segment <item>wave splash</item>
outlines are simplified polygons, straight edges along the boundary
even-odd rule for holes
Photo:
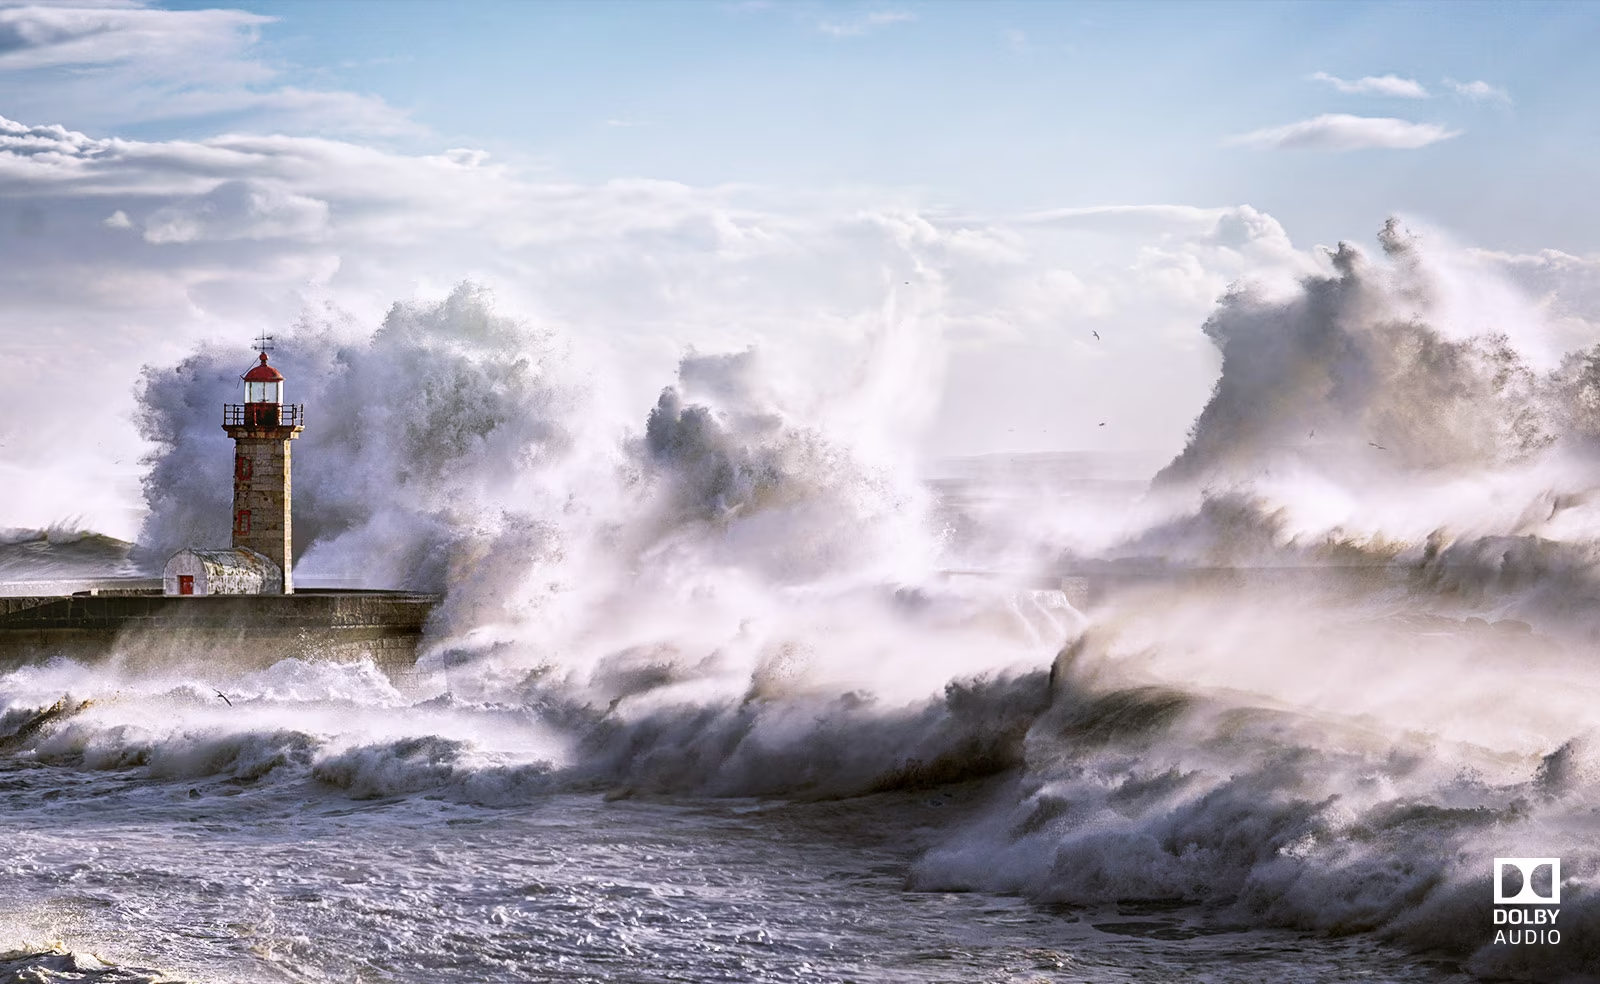
[[[60,666],[8,674],[0,688],[0,741],[8,755],[84,769],[140,768],[163,782],[292,785],[355,798],[433,794],[493,806],[576,788],[630,795],[836,797],[1002,776],[991,812],[918,862],[915,887],[1018,892],[1043,902],[1085,906],[1128,900],[1182,900],[1226,920],[1336,934],[1368,932],[1457,959],[1478,975],[1530,980],[1600,970],[1589,947],[1519,948],[1491,944],[1489,860],[1498,854],[1563,857],[1563,919],[1574,941],[1600,936],[1600,905],[1589,890],[1597,789],[1589,732],[1600,516],[1595,512],[1600,346],[1540,365],[1529,353],[1541,314],[1526,301],[1504,325],[1466,318],[1479,284],[1391,222],[1377,260],[1346,244],[1287,297],[1237,288],[1205,326],[1222,353],[1222,375],[1184,450],[1105,534],[1104,513],[1014,517],[988,509],[959,517],[982,534],[954,539],[942,524],[963,506],[935,500],[896,448],[906,422],[875,428],[874,414],[897,401],[907,343],[937,344],[936,311],[885,310],[888,359],[810,391],[754,352],[687,355],[645,419],[630,424],[599,405],[562,340],[494,314],[483,292],[464,287],[440,305],[398,306],[370,339],[306,324],[283,362],[299,400],[329,408],[297,447],[297,499],[305,475],[304,570],[369,571],[393,584],[448,591],[426,671],[441,693],[419,701],[351,668],[274,667],[280,678],[147,682],[111,701],[105,673]],[[147,371],[143,406],[160,444],[147,485],[152,511],[141,545],[152,554],[212,533],[191,488],[227,489],[217,437],[188,423],[237,360],[207,349],[173,369]],[[220,682],[239,694],[232,719],[206,692]],[[132,720],[157,704],[172,713],[163,728]],[[1086,597],[1054,588],[1065,576],[1097,585]]]

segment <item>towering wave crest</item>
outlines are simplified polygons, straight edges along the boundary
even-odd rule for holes
[[[1459,269],[1448,250],[1433,251],[1392,219],[1379,235],[1386,261],[1375,262],[1347,243],[1332,254],[1333,274],[1310,277],[1286,300],[1239,288],[1224,297],[1204,328],[1222,353],[1222,373],[1181,454],[1156,477],[1154,498],[1167,504],[1151,523],[1106,552],[1113,557],[1159,556],[1189,564],[1387,568],[1478,605],[1491,585],[1502,613],[1560,616],[1564,627],[1592,636],[1600,626],[1591,614],[1600,524],[1592,490],[1600,479],[1600,460],[1594,453],[1595,365],[1600,346],[1566,354],[1546,370],[1536,366],[1543,314],[1532,302],[1490,305],[1500,321],[1469,317],[1483,287],[1481,272]]]
[[[759,362],[754,350],[731,355],[691,355],[680,363],[678,385],[666,388],[648,418],[642,441],[633,446],[645,474],[658,485],[653,550],[670,549],[668,540],[687,535],[709,551],[703,559],[716,566],[754,567],[768,584],[791,585],[859,571],[879,578],[900,574],[891,568],[917,549],[926,493],[889,466],[867,460],[856,449],[812,425],[794,421],[760,391]]]
[[[1193,426],[1187,448],[1159,475],[1159,482],[1212,481],[1259,469],[1263,461],[1292,452],[1331,455],[1343,465],[1373,448],[1389,453],[1385,468],[1428,471],[1489,466],[1523,460],[1551,445],[1559,435],[1557,384],[1534,373],[1506,334],[1497,332],[1458,338],[1437,322],[1447,288],[1427,262],[1418,242],[1391,219],[1379,237],[1390,264],[1376,265],[1349,243],[1330,255],[1335,274],[1306,278],[1299,293],[1285,303],[1241,286],[1225,297],[1202,329],[1219,347],[1224,365],[1214,393]]]

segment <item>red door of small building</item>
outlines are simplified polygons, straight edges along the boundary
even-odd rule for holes
[[[194,575],[178,575],[178,591],[179,595],[194,595]]]

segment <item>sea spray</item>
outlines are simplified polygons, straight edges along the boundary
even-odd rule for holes
[[[1335,276],[1307,278],[1300,294],[1266,300],[1243,288],[1224,299],[1206,327],[1223,352],[1223,374],[1183,453],[1157,480],[1155,522],[1099,555],[1075,553],[1066,562],[1092,574],[1144,559],[1142,579],[1092,609],[1089,633],[1057,660],[1054,702],[1030,729],[1020,796],[922,859],[913,882],[923,888],[1022,892],[1036,900],[1089,906],[1121,899],[1181,899],[1230,919],[1336,933],[1361,932],[1462,956],[1475,974],[1537,980],[1594,969],[1600,912],[1581,879],[1563,899],[1574,922],[1557,945],[1511,946],[1495,938],[1488,885],[1491,858],[1539,847],[1573,870],[1594,870],[1590,815],[1600,788],[1572,737],[1590,732],[1597,689],[1590,667],[1600,538],[1589,492],[1597,478],[1581,398],[1590,355],[1577,352],[1550,373],[1535,371],[1506,334],[1468,334],[1446,321],[1453,281],[1392,223],[1381,236],[1389,264],[1374,264],[1348,245],[1335,254]]]
[[[308,407],[308,425],[295,448],[295,548],[306,577],[362,580],[364,586],[441,590],[465,541],[562,512],[583,486],[581,467],[568,467],[577,442],[587,440],[586,465],[605,467],[592,456],[602,448],[584,432],[597,421],[565,347],[550,333],[493,312],[487,291],[464,284],[439,304],[396,304],[378,330],[365,338],[347,325],[305,321],[280,341],[275,357],[287,376],[287,400]],[[141,531],[139,556],[152,565],[183,546],[226,543],[229,453],[219,424],[219,405],[235,398],[242,351],[208,344],[174,368],[146,367],[140,393],[140,424],[155,442],[144,487],[150,512]]]
[[[1496,948],[1490,920],[1489,859],[1510,853],[1559,853],[1570,871],[1593,871],[1594,774],[1583,740],[1597,695],[1589,665],[1599,521],[1588,493],[1597,475],[1583,405],[1590,354],[1541,371],[1508,332],[1465,331],[1452,317],[1450,261],[1389,227],[1381,260],[1348,246],[1290,296],[1233,291],[1207,324],[1223,355],[1222,377],[1185,450],[1116,538],[1072,534],[1074,515],[1012,517],[963,542],[963,567],[994,576],[954,576],[925,493],[878,436],[861,441],[817,400],[793,399],[759,352],[690,353],[641,419],[611,429],[564,372],[559,342],[495,317],[471,290],[440,306],[400,307],[372,338],[307,344],[306,400],[334,409],[321,477],[307,479],[318,516],[306,564],[382,555],[391,578],[447,588],[446,615],[424,667],[446,693],[399,702],[374,692],[331,701],[247,679],[241,713],[227,719],[194,679],[106,701],[110,683],[58,669],[50,687],[7,677],[6,721],[21,755],[55,767],[147,769],[209,796],[212,783],[297,784],[358,799],[422,795],[475,803],[527,803],[566,787],[630,794],[828,798],[1002,776],[987,810],[924,855],[911,874],[914,888],[994,890],[1076,907],[1179,900],[1228,923],[1379,937],[1452,955],[1478,974],[1533,979],[1594,970],[1600,915],[1582,880],[1567,887],[1560,946]],[[206,451],[171,427],[152,481],[150,549],[196,528],[168,501]],[[150,378],[146,397],[169,422],[228,372],[210,354]],[[1070,567],[1103,588],[1080,608],[1046,586]],[[89,708],[21,734],[66,693]],[[174,709],[171,727],[147,727],[152,706]]]
[[[1211,398],[1195,422],[1187,447],[1160,476],[1159,482],[1216,481],[1240,470],[1255,474],[1266,461],[1304,451],[1365,472],[1398,468],[1429,471],[1523,460],[1554,442],[1545,396],[1550,384],[1535,375],[1504,333],[1455,338],[1432,321],[1443,288],[1420,258],[1422,251],[1392,220],[1380,237],[1392,265],[1379,266],[1345,242],[1332,256],[1334,276],[1309,276],[1287,301],[1240,286],[1224,298],[1202,329],[1222,351],[1223,369]]]

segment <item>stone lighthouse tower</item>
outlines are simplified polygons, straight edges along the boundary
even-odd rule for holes
[[[283,404],[284,376],[270,365],[264,340],[257,364],[244,374],[244,404],[225,406],[223,427],[235,443],[232,547],[253,549],[277,564],[282,573],[282,593],[293,594],[292,576],[291,471],[290,444],[303,430],[303,406]]]

